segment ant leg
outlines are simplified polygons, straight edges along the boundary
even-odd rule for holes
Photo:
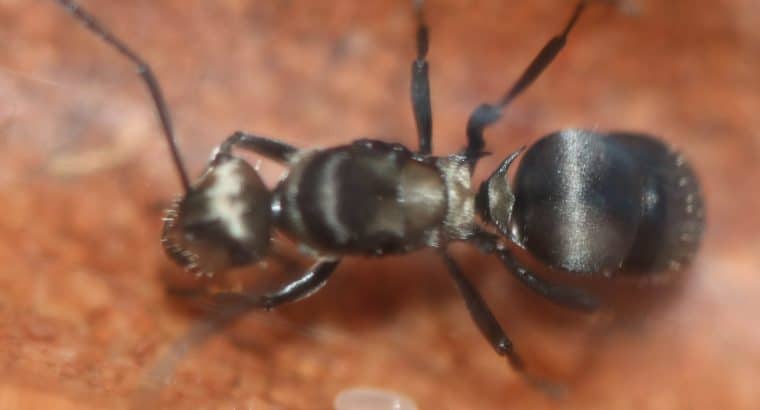
[[[512,100],[523,92],[551,63],[565,45],[567,37],[586,5],[587,0],[581,0],[576,7],[570,19],[561,33],[550,39],[505,95],[496,104],[482,104],[475,109],[468,120],[467,127],[468,144],[463,153],[468,160],[474,164],[482,154],[484,146],[483,131],[487,126],[498,120],[501,116],[501,112]]]
[[[263,295],[251,295],[236,293],[222,293],[214,295],[213,305],[208,311],[205,317],[190,328],[185,335],[176,340],[164,355],[159,358],[154,366],[149,370],[141,384],[136,399],[141,403],[150,399],[157,386],[163,385],[164,381],[173,371],[177,362],[192,348],[200,344],[221,329],[230,325],[247,313],[257,309],[263,309],[270,310],[282,304],[294,302],[307,297],[319,290],[327,281],[341,260],[324,260],[316,263],[302,276],[277,290]]]
[[[597,298],[579,289],[571,287],[554,284],[543,279],[526,269],[517,261],[512,253],[494,235],[480,231],[472,239],[477,247],[487,254],[496,254],[507,269],[511,273],[524,285],[541,296],[558,305],[576,310],[588,312],[596,310],[600,304]]]
[[[283,142],[268,138],[245,133],[240,131],[237,131],[220,144],[212,155],[212,162],[217,161],[217,158],[230,156],[233,147],[249,150],[264,156],[270,159],[284,164],[288,164],[300,150],[295,147]]]
[[[440,254],[449,272],[466,304],[472,318],[483,335],[499,355],[506,356],[511,367],[517,372],[532,386],[551,396],[557,396],[562,395],[564,390],[561,386],[540,378],[526,371],[523,360],[514,349],[513,345],[498,322],[482,297],[472,283],[468,280],[454,260],[446,251],[442,250]]]
[[[524,363],[520,356],[514,351],[513,345],[506,335],[484,300],[472,283],[466,278],[459,267],[450,255],[446,251],[442,251],[440,254],[447,267],[449,272],[466,304],[472,318],[482,333],[499,355],[506,356],[514,369],[520,372],[524,370]]]
[[[340,259],[319,261],[310,268],[304,275],[275,291],[262,295],[252,295],[230,292],[218,293],[214,295],[214,305],[225,311],[232,311],[233,316],[238,316],[251,310],[258,309],[271,310],[280,305],[297,301],[305,298],[316,292],[324,285],[338,265]]]
[[[190,192],[191,184],[185,167],[182,160],[172,126],[169,110],[164,98],[158,81],[149,65],[138,55],[134,52],[122,41],[105,28],[101,23],[72,0],[57,0],[59,4],[91,31],[136,65],[138,73],[142,78],[148,89],[155,106],[175,167],[185,192]]]
[[[411,99],[418,133],[419,147],[418,154],[427,155],[431,154],[432,148],[432,118],[430,92],[430,88],[428,74],[428,63],[426,59],[428,48],[428,28],[424,21],[422,9],[422,0],[417,0],[415,4],[417,23],[416,41],[417,45],[417,58],[412,62],[411,69]]]

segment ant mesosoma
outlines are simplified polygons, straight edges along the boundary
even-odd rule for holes
[[[688,262],[697,248],[703,226],[702,200],[696,178],[682,157],[651,136],[622,132],[603,134],[585,130],[565,130],[543,137],[524,154],[516,174],[514,192],[507,180],[507,170],[523,149],[509,155],[475,194],[471,189],[471,177],[476,164],[484,154],[484,129],[499,119],[502,111],[543,72],[564,46],[587,1],[580,1],[561,33],[551,38],[505,95],[496,104],[482,104],[473,111],[466,126],[467,145],[462,151],[442,158],[431,155],[432,118],[428,74],[428,29],[423,18],[421,1],[416,1],[417,29],[417,55],[411,66],[411,100],[420,143],[416,152],[401,145],[366,139],[327,149],[300,149],[286,143],[242,132],[233,133],[214,152],[204,174],[194,184],[188,176],[175,139],[168,110],[157,81],[148,64],[72,0],[56,0],[75,17],[137,66],[154,102],[185,195],[167,211],[161,242],[169,258],[189,271],[208,275],[257,262],[267,255],[275,229],[284,233],[315,255],[318,260],[305,274],[269,294],[218,294],[218,303],[232,306],[220,320],[228,322],[253,309],[268,309],[309,296],[325,284],[344,256],[404,253],[424,248],[435,248],[465,301],[472,318],[492,347],[531,382],[546,385],[526,372],[521,358],[473,284],[466,278],[446,248],[452,242],[465,241],[498,258],[520,282],[547,299],[567,307],[587,311],[597,308],[599,300],[582,290],[549,282],[523,267],[504,243],[504,239],[527,250],[547,266],[568,272],[609,276],[620,271],[637,271],[645,275],[665,269],[675,269]],[[274,190],[267,188],[254,167],[232,153],[233,148],[251,151],[289,167]],[[488,231],[493,225],[501,236]]]

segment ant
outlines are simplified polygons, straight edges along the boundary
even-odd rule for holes
[[[323,287],[345,255],[383,256],[433,248],[441,259],[466,304],[473,321],[495,351],[535,386],[548,387],[547,383],[531,375],[489,307],[448,251],[450,243],[464,241],[497,258],[521,283],[552,302],[581,311],[592,311],[600,305],[598,299],[582,290],[546,281],[521,265],[505,242],[526,249],[548,267],[571,273],[609,277],[628,270],[647,275],[666,269],[681,269],[696,253],[704,223],[703,203],[696,176],[683,158],[652,136],[627,132],[600,133],[570,128],[543,137],[527,151],[523,148],[509,155],[475,193],[471,188],[471,177],[478,160],[485,155],[484,129],[499,119],[503,110],[535,81],[560,52],[588,1],[580,1],[561,32],[549,40],[506,94],[494,104],[482,104],[473,111],[466,126],[467,145],[459,152],[441,157],[431,155],[432,121],[427,55],[429,38],[420,0],[415,2],[417,55],[411,66],[411,101],[419,137],[416,151],[399,144],[367,139],[325,149],[302,149],[277,140],[242,132],[233,133],[216,148],[204,173],[192,183],[182,160],[159,83],[147,63],[72,0],[56,0],[78,20],[134,64],[151,94],[184,194],[166,213],[161,242],[167,256],[180,266],[199,275],[212,275],[259,261],[268,254],[275,230],[285,234],[318,260],[303,275],[267,294],[221,293],[214,296],[226,312],[218,317],[222,326],[252,309],[269,309],[307,297]],[[233,149],[248,150],[288,167],[275,189],[267,188],[254,167],[233,153]],[[524,152],[512,189],[506,177],[512,162]]]

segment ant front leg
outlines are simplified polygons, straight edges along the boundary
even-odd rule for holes
[[[194,345],[216,330],[227,326],[247,313],[258,309],[271,310],[283,304],[292,303],[310,296],[323,287],[339,264],[340,259],[318,261],[305,273],[299,278],[289,282],[273,292],[262,294],[255,294],[232,292],[221,292],[214,294],[207,311],[207,316],[184,337],[180,339],[179,346]]]
[[[242,293],[227,292],[214,294],[214,304],[222,310],[230,310],[233,316],[238,316],[242,313],[257,309],[271,310],[276,307],[288,303],[292,303],[312,295],[325,285],[327,281],[339,264],[340,259],[319,261],[315,264],[300,278],[288,283],[276,291],[260,295],[253,295]]]
[[[301,150],[284,142],[238,131],[228,137],[217,147],[212,156],[212,164],[226,157],[229,158],[233,147],[247,150],[254,152],[272,160],[286,165],[290,163],[293,159]]]
[[[432,151],[432,119],[430,91],[428,72],[428,63],[426,59],[428,48],[428,28],[424,21],[422,9],[422,0],[416,2],[417,32],[416,30],[417,58],[412,62],[411,71],[411,99],[418,133],[419,147],[418,153],[422,155],[430,155]]]
[[[298,279],[287,283],[275,291],[261,295],[227,292],[215,294],[205,316],[169,347],[167,353],[163,355],[149,371],[141,384],[137,399],[142,404],[152,396],[155,387],[163,384],[165,379],[172,374],[177,362],[192,348],[199,345],[220,330],[230,325],[246,314],[258,309],[270,310],[280,305],[295,302],[313,294],[325,285],[327,281],[339,264],[340,260],[320,260]],[[142,408],[147,406],[137,406]]]

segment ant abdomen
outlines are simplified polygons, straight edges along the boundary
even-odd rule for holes
[[[515,241],[549,266],[571,272],[609,275],[619,271],[645,274],[679,268],[691,260],[699,244],[704,223],[703,203],[696,176],[681,155],[651,136],[632,133],[613,133],[604,135],[584,130],[564,130],[545,137],[532,146],[524,155],[515,176],[515,201],[510,229]]]

